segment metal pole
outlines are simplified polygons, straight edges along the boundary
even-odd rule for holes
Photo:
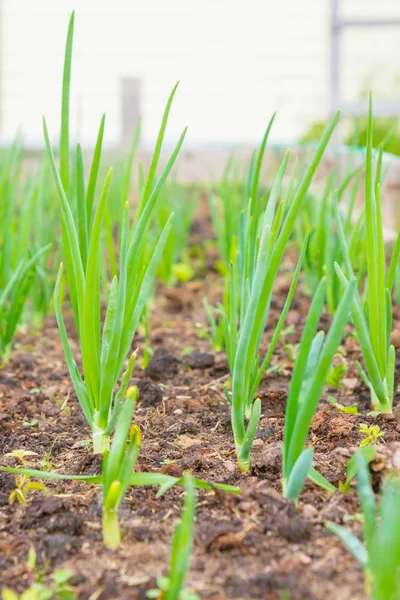
[[[340,31],[339,6],[339,0],[331,0],[331,41],[330,64],[330,76],[331,98],[331,104],[330,109],[332,116],[338,108],[340,103],[340,90],[339,73],[340,51],[340,43],[339,39]]]

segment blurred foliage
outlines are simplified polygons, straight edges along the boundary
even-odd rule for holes
[[[310,126],[303,135],[300,139],[300,143],[307,143],[318,142],[321,138],[326,126],[326,121],[317,121],[310,125]]]
[[[385,152],[400,156],[400,119],[396,117],[382,117],[374,119],[373,128],[373,147],[377,148],[383,143]],[[367,134],[367,118],[351,119],[349,130],[343,142],[348,145],[365,147]],[[323,121],[317,121],[311,125],[300,139],[300,143],[307,143],[316,142],[320,140],[327,122]]]

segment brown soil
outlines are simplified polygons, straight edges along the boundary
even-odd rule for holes
[[[214,357],[207,342],[198,338],[197,322],[205,322],[201,301],[204,296],[214,299],[221,295],[220,278],[210,270],[205,277],[174,289],[158,288],[152,320],[152,347],[157,351],[146,371],[136,367],[133,382],[140,384],[140,401],[134,418],[144,434],[137,469],[180,475],[189,468],[199,478],[241,486],[241,496],[199,491],[193,556],[187,582],[205,600],[234,599],[314,599],[357,600],[365,598],[362,570],[336,537],[327,532],[323,524],[328,519],[341,523],[346,515],[354,515],[360,510],[354,488],[346,495],[328,493],[308,483],[297,507],[281,498],[280,459],[286,397],[292,365],[280,346],[272,362],[281,366],[280,371],[265,375],[260,391],[264,411],[253,452],[253,475],[240,475],[235,463],[229,411],[222,388],[228,370],[224,353]],[[14,475],[0,474],[0,583],[21,593],[35,577],[26,567],[27,551],[34,545],[41,565],[47,561],[47,572],[68,567],[74,572],[71,582],[80,599],[141,599],[155,583],[155,576],[167,574],[171,535],[182,508],[182,488],[173,489],[160,499],[155,499],[155,488],[130,489],[119,512],[124,541],[115,553],[103,547],[101,528],[101,495],[98,487],[74,482],[45,482],[49,493],[30,491],[27,506],[7,503],[14,485]],[[90,435],[74,394],[67,371],[54,319],[50,316],[41,334],[35,337],[20,336],[10,363],[0,370],[0,454],[23,448],[38,453],[29,459],[29,465],[39,468],[44,454],[51,452],[52,467],[62,473],[99,474],[102,462],[83,443]],[[400,424],[395,416],[368,417],[368,395],[358,380],[353,361],[359,356],[354,340],[348,336],[343,348],[349,367],[343,390],[327,390],[343,404],[358,403],[361,415],[342,414],[323,400],[313,422],[309,442],[316,448],[315,466],[335,485],[346,477],[341,450],[357,446],[362,438],[358,430],[359,422],[378,423],[385,434],[379,444],[399,441]],[[310,301],[298,293],[287,320],[297,328],[288,341],[295,343],[299,339]],[[280,276],[265,339],[267,343],[289,285],[288,273]],[[15,459],[1,458],[3,465],[17,466]],[[352,521],[348,526],[361,533],[360,523]],[[327,316],[322,322],[324,329],[330,323]],[[138,336],[134,344],[141,346],[142,341]]]

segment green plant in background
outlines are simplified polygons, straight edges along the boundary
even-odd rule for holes
[[[382,164],[382,146],[379,152],[374,180],[372,149],[372,96],[370,96],[369,113],[369,123],[366,158],[366,204],[365,208],[367,241],[367,278],[363,301],[358,293],[353,296],[352,317],[362,353],[366,371],[357,363],[360,376],[371,392],[371,402],[375,410],[383,412],[392,412],[394,386],[395,348],[390,343],[392,320],[392,309],[391,294],[393,287],[395,274],[400,254],[400,235],[399,233],[391,256],[389,269],[386,270],[386,257],[383,233],[380,194],[380,188]],[[342,249],[347,277],[339,265],[334,265],[343,286],[347,286],[354,277],[349,251],[337,205],[335,205],[336,217],[340,244]]]
[[[40,254],[35,264],[35,275],[29,293],[29,299],[25,311],[24,320],[30,329],[37,330],[41,328],[50,307],[59,264],[62,256],[62,244],[58,241],[60,237],[60,229],[58,205],[54,200],[55,189],[46,155],[40,157],[38,172],[28,172],[26,184],[22,186],[21,200],[18,204],[18,212],[16,218],[20,224],[20,230],[17,236],[17,245],[20,253],[29,252],[30,247],[42,247],[46,250]]]
[[[314,142],[314,143],[318,142],[321,138],[325,130],[327,123],[324,121],[318,121],[311,124],[308,129],[303,135],[300,139],[300,143],[306,144]]]
[[[397,475],[389,476],[385,481],[379,503],[377,504],[373,493],[369,471],[365,460],[361,452],[357,450],[356,454],[357,474],[357,489],[360,500],[363,518],[363,524],[364,544],[351,532],[345,528],[329,521],[326,526],[329,530],[338,536],[364,569],[367,593],[372,600],[399,600],[400,596],[400,513],[398,509],[400,498],[400,480]]]
[[[31,547],[28,553],[27,567],[28,571],[33,571],[36,579],[24,593],[20,596],[8,588],[3,588],[2,593],[2,600],[77,600],[77,596],[68,582],[72,576],[72,572],[68,569],[60,569],[55,571],[48,576],[46,567],[42,572],[37,565],[37,558],[35,549]]]
[[[31,258],[20,259],[16,268],[10,275],[9,279],[4,283],[4,287],[0,289],[0,360],[8,361],[10,355],[12,342],[31,288],[34,279],[36,274],[35,266],[40,256],[46,252],[47,247],[36,252]]]
[[[210,344],[216,353],[224,350],[224,330],[223,309],[219,308],[215,308],[211,306],[206,297],[203,300],[203,305],[210,330],[201,323],[197,323],[196,326],[199,330],[199,337],[207,340]]]
[[[364,460],[367,465],[375,458],[376,452],[376,446],[370,445],[362,448],[354,453],[348,461],[346,467],[346,478],[345,482],[339,481],[339,490],[344,494],[348,493],[350,490],[352,482],[355,478],[358,472],[359,465],[357,457],[360,452]]]
[[[247,280],[253,277],[256,257],[256,246],[249,252],[248,239],[257,240],[258,245],[262,227],[262,217],[264,213],[270,192],[261,182],[263,163],[269,135],[275,118],[275,113],[271,119],[264,134],[260,147],[254,150],[252,154],[247,174],[244,182],[240,171],[232,157],[228,161],[223,176],[216,190],[211,192],[208,197],[211,216],[220,258],[215,265],[217,271],[224,276],[225,287],[224,296],[224,307],[210,307],[207,301],[206,315],[214,346],[221,347],[220,338],[223,320],[219,320],[218,329],[212,313],[216,312],[229,315],[232,309],[236,312],[239,319],[243,318],[243,303],[248,292],[247,287]],[[235,280],[236,292],[234,305],[230,300],[230,292],[232,273]]]
[[[119,252],[119,277],[114,276],[109,290],[107,310],[101,335],[101,257],[103,248],[101,235],[112,171],[108,172],[92,224],[91,218],[100,154],[102,131],[99,136],[87,192],[84,185],[81,153],[77,151],[79,176],[77,180],[78,217],[75,225],[70,203],[66,195],[69,157],[65,150],[68,140],[68,128],[64,129],[68,114],[69,79],[72,48],[73,16],[72,15],[67,38],[63,93],[63,111],[61,145],[65,153],[60,155],[60,173],[57,168],[50,143],[47,127],[44,119],[44,135],[51,168],[59,196],[64,237],[64,253],[67,263],[67,276],[82,358],[83,379],[80,373],[70,348],[61,308],[63,265],[60,266],[54,297],[55,311],[65,356],[73,385],[85,417],[92,430],[94,453],[102,453],[109,447],[109,436],[115,424],[134,364],[135,355],[132,355],[123,374],[119,391],[115,393],[116,386],[122,372],[138,324],[151,293],[154,277],[171,228],[171,217],[164,227],[151,254],[147,252],[146,234],[155,205],[182,145],[186,132],[186,128],[157,180],[156,172],[169,113],[177,85],[173,88],[167,103],[141,200],[141,213],[134,228],[130,227],[127,202],[125,206],[121,230],[121,240]]]
[[[8,361],[10,355],[11,347],[17,328],[22,320],[24,311],[31,295],[38,285],[38,280],[43,276],[43,268],[52,245],[48,243],[49,239],[42,235],[40,229],[33,231],[31,218],[33,209],[39,201],[39,191],[36,185],[31,184],[33,177],[28,176],[28,183],[24,183],[21,172],[22,166],[22,149],[17,138],[9,149],[5,152],[0,165],[0,327],[0,360]],[[35,319],[31,318],[28,323],[32,326]]]
[[[183,479],[161,474],[140,472],[133,473],[141,443],[141,434],[139,428],[135,425],[130,425],[137,398],[138,391],[134,385],[126,391],[125,399],[117,423],[111,448],[104,451],[102,466],[102,474],[93,476],[77,475],[67,475],[46,471],[35,470],[37,469],[0,467],[2,471],[30,477],[59,480],[71,480],[102,485],[103,497],[103,514],[102,519],[104,544],[111,549],[116,549],[119,545],[121,539],[118,518],[118,509],[125,496],[128,486],[161,485],[158,497],[175,485],[183,483]],[[229,485],[219,484],[209,484],[203,480],[194,479],[194,486],[210,490],[214,488],[229,492],[238,493],[238,488]]]
[[[396,155],[400,155],[400,119],[397,117],[379,117],[374,119],[373,124],[373,148],[378,149],[382,144],[384,151]],[[349,129],[343,142],[350,147],[355,147],[359,150],[366,147],[368,134],[368,120],[365,116],[348,119]],[[326,126],[326,122],[320,121],[312,124],[300,139],[300,143],[305,144],[315,143],[319,140]]]
[[[157,577],[157,584],[158,588],[149,590],[146,595],[149,598],[157,598],[165,600],[199,600],[199,596],[195,593],[188,589],[183,587],[189,566],[192,550],[196,498],[195,487],[190,473],[186,473],[184,477],[184,482],[186,495],[180,523],[175,528],[172,541],[169,572],[167,577]]]
[[[286,213],[282,201],[276,209],[284,175],[289,161],[289,151],[285,156],[274,181],[265,211],[259,219],[260,233],[253,215],[260,209],[252,207],[251,201],[245,215],[243,240],[239,244],[240,253],[236,256],[239,266],[233,265],[230,270],[230,281],[229,294],[230,306],[224,317],[225,327],[225,340],[229,365],[232,376],[232,390],[230,394],[226,389],[226,395],[232,406],[231,413],[236,452],[239,466],[242,471],[248,472],[250,468],[250,451],[256,434],[261,413],[261,400],[254,397],[280,335],[291,303],[307,243],[306,238],[281,317],[276,326],[267,354],[259,368],[259,350],[269,311],[275,280],[298,212],[339,116],[338,112],[327,129]],[[249,189],[257,190],[260,165],[257,159]],[[237,320],[237,299],[240,295],[239,324]],[[252,197],[256,197],[257,193],[252,192]]]
[[[341,181],[337,182],[337,174],[335,170],[331,170],[326,180],[322,196],[315,193],[308,195],[303,203],[295,224],[295,244],[300,249],[306,234],[310,236],[303,268],[306,291],[313,294],[323,276],[327,276],[327,303],[330,313],[334,314],[342,293],[342,286],[334,268],[334,261],[342,265],[342,253],[337,237],[332,227],[335,217],[335,212],[332,192],[336,183],[338,184],[337,196],[342,208],[344,196],[348,195],[348,201],[344,216],[344,232],[349,245],[351,261],[360,283],[366,269],[365,218],[365,212],[361,211],[354,224],[354,215],[355,205],[361,182],[360,166],[354,169],[349,165]]]
[[[221,180],[215,189],[209,191],[208,196],[210,211],[213,227],[216,237],[217,248],[219,253],[219,260],[216,265],[218,271],[225,275],[229,272],[229,265],[234,256],[236,249],[239,231],[239,227],[240,215],[245,208],[249,198],[246,194],[248,188],[243,183],[239,169],[234,162],[233,157],[229,158]],[[264,148],[267,141],[269,129],[266,134]]]
[[[230,294],[231,272],[233,273],[237,290],[234,308],[241,320],[243,316],[243,303],[247,294],[247,280],[253,278],[256,258],[256,245],[250,251],[248,239],[257,240],[261,234],[262,226],[262,220],[269,197],[269,190],[262,186],[261,181],[262,167],[269,135],[275,118],[275,113],[271,119],[264,134],[260,147],[253,151],[245,183],[237,177],[239,172],[232,160],[228,161],[217,195],[210,195],[210,210],[221,260],[216,265],[218,271],[224,275],[225,283],[224,306],[228,316],[233,306],[229,299]],[[235,267],[233,271],[229,266],[233,263]]]
[[[355,284],[348,287],[338,306],[329,332],[324,342],[325,335],[323,331],[316,332],[324,302],[326,290],[326,281],[323,277],[314,296],[303,332],[290,385],[286,408],[283,453],[282,476],[283,496],[296,502],[307,477],[322,487],[331,491],[335,491],[333,487],[311,466],[314,452],[312,448],[304,449],[310,428],[312,419],[316,411],[333,358],[341,341],[350,311]]]
[[[400,145],[399,141],[400,133],[400,119],[393,117],[378,117],[373,120],[373,128],[372,132],[373,136],[373,148],[378,149],[382,146],[384,151],[396,155],[400,155]],[[363,147],[367,146],[368,133],[369,123],[367,118],[358,118],[353,121],[351,131],[346,139],[345,143],[351,143],[352,139],[357,136],[359,146]]]
[[[168,285],[174,285],[177,281],[182,282],[187,281],[193,277],[194,273],[189,261],[188,238],[198,200],[198,195],[195,191],[189,190],[175,181],[165,185],[160,196],[157,209],[154,216],[154,229],[155,233],[162,231],[169,218],[170,214],[174,213],[175,217],[169,238],[168,239],[159,265],[158,274],[161,280]]]

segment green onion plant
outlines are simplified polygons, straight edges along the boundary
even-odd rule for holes
[[[184,475],[184,484],[186,494],[181,519],[179,523],[175,528],[172,541],[169,572],[167,577],[157,577],[157,584],[158,588],[149,590],[146,595],[149,598],[156,598],[168,600],[198,600],[199,596],[190,590],[183,587],[189,566],[192,550],[196,497],[195,486],[191,475],[189,472]]]
[[[282,182],[289,160],[289,150],[285,155],[274,181],[265,211],[258,220],[260,229],[252,215],[257,213],[259,209],[250,202],[243,220],[242,239],[239,244],[240,252],[234,257],[237,264],[230,267],[230,279],[229,292],[230,310],[225,312],[225,341],[232,378],[232,389],[230,394],[226,389],[226,395],[232,406],[232,425],[239,468],[246,473],[250,468],[250,451],[256,434],[261,413],[261,400],[256,398],[257,390],[280,335],[294,292],[307,244],[306,238],[284,308],[275,329],[267,354],[259,367],[259,351],[272,297],[274,283],[298,212],[339,116],[338,112],[328,127],[299,185],[288,210],[284,213],[285,207],[282,202],[278,203]],[[259,163],[257,159],[250,189],[257,189],[257,174],[259,170]],[[239,296],[239,313],[236,309]]]
[[[360,376],[369,389],[374,410],[382,412],[391,412],[393,403],[395,361],[395,348],[390,343],[392,323],[392,301],[391,296],[400,253],[400,232],[397,237],[388,268],[385,267],[387,259],[383,234],[380,188],[382,164],[382,146],[379,151],[374,179],[372,147],[372,98],[370,95],[366,160],[365,205],[367,241],[367,277],[363,299],[358,292],[353,296],[352,317],[363,357],[365,370],[357,363]],[[336,219],[340,242],[343,254],[346,274],[337,263],[335,267],[343,286],[348,286],[354,276],[348,247],[341,218],[336,204]]]
[[[399,600],[400,596],[400,513],[398,509],[400,501],[400,479],[397,474],[389,476],[385,481],[379,503],[375,499],[368,467],[361,451],[356,451],[357,469],[357,489],[361,505],[363,524],[364,544],[360,541],[358,537],[347,529],[330,521],[326,524],[327,528],[339,537],[347,548],[364,569],[366,584],[366,591],[371,600]]]
[[[157,179],[156,172],[169,113],[177,85],[173,89],[168,100],[141,199],[142,211],[134,228],[130,226],[128,207],[126,202],[121,227],[121,238],[119,254],[119,276],[114,275],[109,289],[107,309],[104,324],[101,318],[101,256],[103,252],[102,231],[112,170],[108,172],[96,210],[93,205],[100,155],[104,118],[102,121],[87,190],[83,178],[83,160],[78,146],[77,157],[77,171],[81,174],[76,178],[78,210],[75,223],[67,193],[68,167],[69,155],[67,151],[68,131],[65,125],[68,102],[73,24],[72,15],[68,32],[64,73],[62,129],[60,151],[60,171],[58,171],[50,142],[46,121],[43,120],[45,142],[59,197],[68,285],[77,329],[82,360],[82,377],[70,347],[61,309],[62,297],[63,265],[60,266],[54,296],[55,311],[65,356],[74,388],[85,417],[92,430],[94,453],[102,453],[109,447],[109,436],[116,422],[123,397],[128,386],[134,363],[135,355],[131,356],[125,370],[124,366],[138,324],[150,296],[154,277],[171,228],[171,216],[160,234],[151,254],[147,253],[146,238],[151,216],[164,183],[170,172],[184,140],[186,128],[182,134],[171,156]],[[115,394],[115,388],[123,372],[119,390]]]
[[[341,341],[346,323],[349,317],[355,284],[349,286],[339,303],[333,321],[326,339],[323,330],[316,333],[326,295],[326,278],[322,277],[312,301],[306,323],[303,332],[290,385],[286,406],[283,453],[282,470],[283,496],[296,502],[307,477],[322,487],[333,492],[335,488],[312,467],[314,449],[305,446],[312,419],[316,411],[333,358]]]

